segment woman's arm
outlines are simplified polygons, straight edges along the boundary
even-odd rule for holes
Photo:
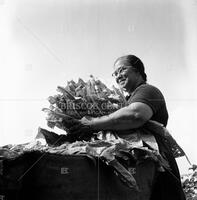
[[[135,102],[126,107],[124,107],[109,115],[104,116],[97,118],[93,118],[93,119],[89,121],[89,125],[92,129],[97,130],[125,130],[137,128],[141,126],[152,117],[153,113],[152,109],[146,104],[144,103],[139,102]]]

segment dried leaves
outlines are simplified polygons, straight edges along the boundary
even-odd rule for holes
[[[57,88],[58,94],[47,97],[50,104],[49,108],[44,108],[43,111],[47,113],[47,123],[49,127],[54,128],[55,126],[66,131],[72,126],[76,119],[80,119],[85,116],[97,117],[109,114],[113,112],[121,107],[126,105],[126,101],[123,95],[120,90],[114,87],[112,90],[110,89],[103,83],[100,80],[96,79],[91,75],[89,80],[86,82],[80,78],[79,78],[77,83],[72,80],[67,82],[67,84],[65,87],[59,86]]]
[[[191,169],[190,167],[191,172],[189,174],[183,175],[182,174],[181,180],[182,178],[182,183],[183,189],[185,193],[186,197],[187,200],[197,200],[197,165],[193,165]]]

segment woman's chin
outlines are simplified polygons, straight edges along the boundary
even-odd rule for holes
[[[119,84],[120,88],[125,91],[127,91],[127,84],[125,83],[123,84]]]

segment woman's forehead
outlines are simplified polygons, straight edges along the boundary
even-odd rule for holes
[[[128,60],[121,60],[121,59],[117,61],[114,65],[114,70],[115,70],[123,66],[131,66],[131,65]]]

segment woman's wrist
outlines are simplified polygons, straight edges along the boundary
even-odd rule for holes
[[[98,120],[98,118],[92,118],[91,120],[90,118],[89,124],[88,124],[91,129],[97,131],[98,130],[97,126]]]
[[[91,126],[93,130],[97,130],[99,131],[106,130],[110,130],[112,125],[110,124],[112,124],[112,120],[110,120],[109,116],[101,116],[103,117],[93,118],[92,118],[90,122],[90,126]]]

